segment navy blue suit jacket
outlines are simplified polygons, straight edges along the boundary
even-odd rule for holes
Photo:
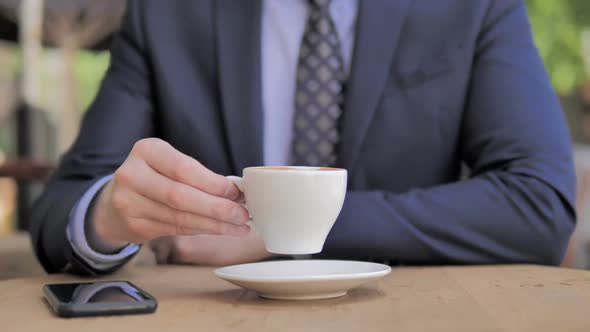
[[[349,189],[343,210],[328,238],[322,257],[387,261],[408,264],[491,263],[559,264],[575,224],[575,181],[568,133],[559,105],[533,41],[523,0],[373,0],[360,2],[354,54],[341,127],[342,141],[338,166],[349,169]],[[147,137],[160,137],[222,175],[239,174],[244,167],[262,164],[262,127],[260,43],[261,0],[213,0],[183,1],[131,0],[124,23],[112,46],[112,63],[96,100],[85,116],[80,135],[34,208],[31,232],[36,252],[47,271],[94,272],[73,254],[65,235],[69,212],[82,194],[99,177],[115,172],[137,140]],[[461,178],[462,162],[472,171],[468,178]]]

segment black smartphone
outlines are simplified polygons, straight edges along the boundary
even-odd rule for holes
[[[157,302],[155,298],[128,281],[99,281],[101,282],[78,283],[52,284],[45,285],[43,288],[44,295],[47,301],[57,315],[63,317],[99,316],[108,315],[118,315],[151,313],[155,311],[157,307]]]

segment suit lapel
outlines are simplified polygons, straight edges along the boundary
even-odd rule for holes
[[[344,114],[342,121],[342,138],[340,154],[340,162],[344,168],[352,168],[360,150],[362,142],[378,104],[382,92],[390,72],[390,68],[408,10],[412,0],[380,1],[373,0],[369,1],[359,1],[359,11],[357,23],[353,61],[347,91]]]
[[[241,174],[242,169],[249,166],[262,165],[263,161],[262,143],[263,135],[262,129],[263,123],[262,113],[260,48],[261,2],[257,0],[250,1],[242,0],[216,0],[217,46],[221,96],[221,105],[226,135],[235,172]]]

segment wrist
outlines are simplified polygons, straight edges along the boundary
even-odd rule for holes
[[[112,254],[118,252],[130,243],[120,235],[124,233],[116,226],[122,224],[117,222],[118,218],[108,206],[108,197],[111,190],[111,183],[109,182],[95,197],[91,203],[88,210],[87,219],[85,225],[85,231],[88,243],[92,249],[100,253],[107,254]]]

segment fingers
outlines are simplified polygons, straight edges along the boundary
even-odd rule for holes
[[[197,161],[177,151],[169,144],[161,140],[152,138],[139,141],[121,167],[115,172],[113,180],[108,185],[109,190],[101,192],[99,203],[96,208],[97,224],[106,226],[96,228],[110,230],[102,232],[105,236],[138,243],[165,236],[203,234],[243,236],[249,232],[249,214],[246,208],[240,204],[241,193],[228,179],[209,170]],[[111,233],[111,229],[118,230]]]
[[[160,238],[150,241],[150,248],[154,254],[158,264],[167,264],[171,263],[180,264],[204,264],[205,257],[215,256],[215,249],[208,246],[200,240],[201,235],[197,235],[195,236],[170,236]]]
[[[220,221],[206,217],[179,210],[174,209],[129,190],[120,190],[114,198],[114,204],[121,214],[126,215],[127,227],[137,240],[146,240],[161,236],[176,235],[211,234],[220,235],[224,234],[228,235],[241,236],[247,234],[250,229],[248,225],[237,225]]]
[[[132,153],[138,154],[151,168],[167,177],[195,188],[215,196],[223,197],[232,200],[239,198],[240,193],[236,186],[224,177],[211,171],[196,160],[176,150],[168,143],[162,140],[152,138],[142,140],[136,143]]]
[[[157,238],[149,242],[149,246],[155,256],[157,264],[165,264],[171,262],[171,256],[174,244],[174,237],[165,236],[165,237]]]
[[[139,160],[135,160],[132,164],[128,164],[126,168],[122,167],[116,172],[114,180],[123,187],[127,187],[150,199],[161,203],[173,209],[191,213],[212,219],[235,224],[245,224],[249,219],[248,211],[240,204],[231,200],[214,196],[190,186],[179,182],[176,182],[156,172],[146,164]]]
[[[188,264],[211,265],[217,266],[238,264],[256,261],[272,256],[266,250],[263,242],[260,236],[255,232],[251,231],[247,236],[241,237],[206,235],[183,236],[165,237],[151,242],[150,247],[155,254],[156,258],[159,263],[175,263]]]

